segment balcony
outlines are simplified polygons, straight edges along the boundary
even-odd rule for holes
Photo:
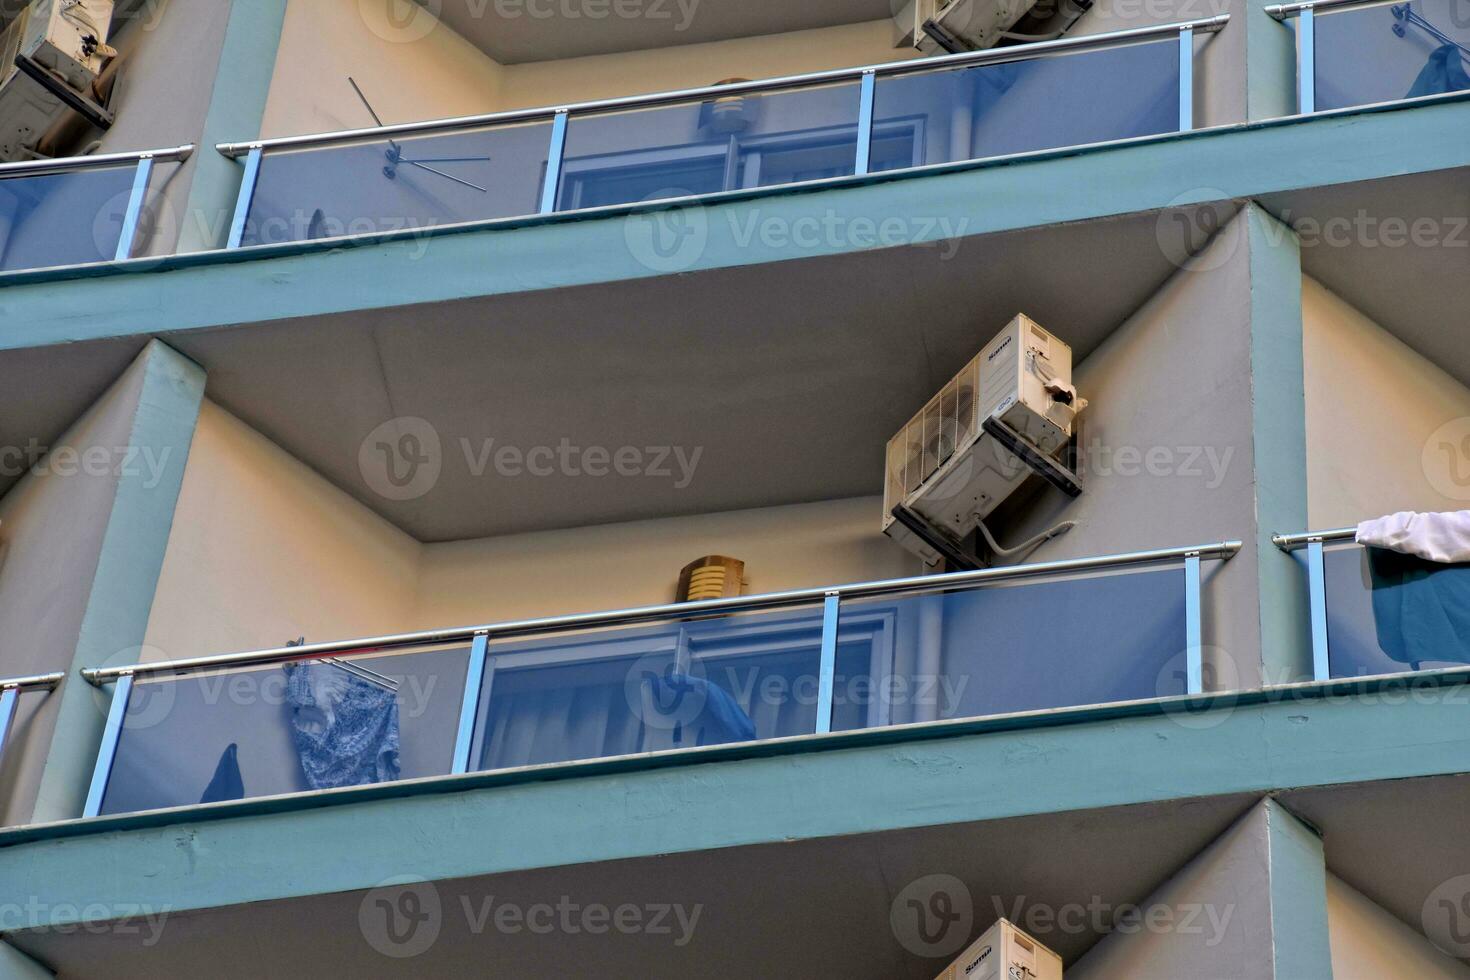
[[[0,272],[122,261],[131,258],[141,222],[148,216],[152,178],[157,164],[184,162],[193,151],[192,145],[169,149],[0,164]]]
[[[1354,527],[1275,537],[1278,548],[1302,555],[1309,586],[1311,634],[1315,680],[1322,681],[1460,668],[1470,662],[1470,609],[1462,599],[1470,585],[1470,566],[1437,564],[1410,556],[1357,545]]]
[[[1147,710],[1203,691],[1202,562],[1229,560],[1241,543],[1218,544],[519,622],[226,656],[88,670],[89,682],[116,685],[84,815],[91,817],[332,790],[397,780],[658,755],[676,762],[717,746],[767,742],[775,752],[799,751],[808,739],[900,726],[1121,704]]]
[[[1304,114],[1428,98],[1470,90],[1466,59],[1470,57],[1470,19],[1461,0],[1418,0],[1393,4],[1380,0],[1317,0],[1267,7],[1267,12],[1279,20],[1295,19],[1298,56],[1298,110]]]
[[[761,189],[849,181],[955,163],[1158,137],[1193,129],[1195,37],[1223,29],[1227,15],[1211,19],[874,66],[571,105],[326,134],[223,144],[217,150],[245,162],[229,248],[378,235],[666,200],[756,192]]]
[[[0,767],[3,767],[7,747],[13,739],[22,696],[31,693],[43,695],[52,691],[64,680],[65,675],[60,672],[27,677],[0,679]]]

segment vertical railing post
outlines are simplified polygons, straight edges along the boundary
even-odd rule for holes
[[[3,762],[4,754],[9,735],[14,719],[19,693],[19,689],[15,687],[8,687],[0,691],[0,762]]]
[[[876,75],[874,69],[865,70],[861,77],[859,114],[857,126],[857,143],[854,175],[865,175],[870,172],[871,162],[871,149],[873,129]]]
[[[451,773],[460,774],[468,772],[476,719],[478,715],[488,646],[488,635],[482,631],[474,636],[469,656]]]
[[[131,258],[134,245],[147,195],[148,188],[155,160],[151,154],[145,154],[139,158],[114,257],[115,261],[122,261]]]
[[[1184,132],[1194,129],[1193,108],[1194,102],[1194,32],[1191,28],[1180,31],[1178,44],[1179,64],[1179,83],[1178,98],[1179,131]]]
[[[1313,666],[1313,679],[1320,682],[1332,679],[1328,654],[1328,637],[1325,583],[1324,543],[1319,539],[1308,542],[1307,559]]]
[[[1197,553],[1185,557],[1185,597],[1187,693],[1193,695],[1203,693],[1202,579],[1201,556]]]
[[[1315,20],[1313,8],[1308,7],[1300,10],[1297,21],[1298,73],[1298,110],[1300,114],[1310,114],[1316,112],[1315,101]]]
[[[243,177],[226,248],[233,249],[239,248],[243,240],[259,177],[263,154],[263,148],[256,146],[250,150],[246,160]]]
[[[840,606],[840,594],[834,591],[827,593],[824,599],[822,632],[820,656],[816,732],[821,734],[830,732],[832,723],[835,679],[835,666]]]
[[[539,213],[546,214],[555,212],[557,207],[565,147],[568,118],[567,109],[557,110],[553,120],[545,179]]]
[[[99,814],[110,777],[129,701],[134,679],[132,673],[119,677],[116,684],[83,813],[83,817],[94,817]]]

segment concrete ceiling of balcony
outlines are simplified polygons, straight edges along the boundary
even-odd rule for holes
[[[889,19],[894,14],[893,0],[805,0],[799,4],[777,0],[589,0],[415,0],[427,9],[438,13],[440,20],[502,64],[516,64],[651,49]]]
[[[1260,200],[1268,210],[1301,231],[1303,270],[1464,384],[1470,385],[1470,348],[1464,333],[1470,314],[1470,167],[1267,195]]]
[[[439,541],[881,493],[885,441],[1018,312],[1027,312],[1086,355],[1177,270],[1159,245],[1159,215],[1146,214],[907,247],[604,284],[164,335],[209,371],[209,395],[368,506],[421,540]],[[403,431],[439,445],[437,481],[421,496],[404,500],[380,479],[379,426],[399,417],[426,421]],[[642,462],[624,474],[584,475],[598,457],[560,454],[564,443],[574,448],[639,449]],[[556,450],[529,460],[548,476],[495,462],[500,448]]]
[[[166,919],[159,942],[145,948],[138,936],[118,932],[10,933],[7,939],[66,977],[149,978],[163,976],[473,976],[556,977],[588,975],[588,963],[612,977],[842,977],[858,980],[928,980],[953,957],[924,958],[899,945],[889,914],[908,885],[931,875],[953,875],[971,895],[974,936],[1006,910],[1104,904],[1140,903],[1252,805],[1250,796],[1226,796],[772,845],[733,848],[435,883],[441,926],[431,946],[413,958],[389,958],[370,946],[369,934],[394,951],[372,928],[373,892],[349,892],[176,915]],[[689,940],[681,945],[679,919],[669,916],[673,934],[595,935],[558,929],[553,935],[497,932],[492,913],[504,903],[522,907],[560,902],[609,907],[671,905],[701,909]],[[1071,963],[1100,938],[1092,913],[1083,912],[1083,927],[1034,931]],[[403,855],[404,874],[413,875],[412,850]]]

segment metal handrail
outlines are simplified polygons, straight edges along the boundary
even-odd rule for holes
[[[1356,539],[1357,527],[1353,526],[1327,530],[1273,535],[1272,542],[1281,550],[1287,552],[1298,550],[1314,542],[1331,542]]]
[[[195,149],[194,144],[186,144],[174,147],[154,150],[125,152],[73,157],[0,163],[0,177],[41,175],[91,169],[113,165],[133,163],[151,159],[156,162],[181,162],[188,159]]]
[[[1276,20],[1283,20],[1308,10],[1317,11],[1334,10],[1340,8],[1383,6],[1403,4],[1406,0],[1303,0],[1299,2],[1271,5],[1264,8],[1266,14]]]
[[[204,657],[114,667],[81,669],[81,676],[95,686],[125,677],[181,673],[235,666],[263,665],[321,658],[325,655],[374,652],[409,647],[468,641],[478,636],[508,637],[665,620],[704,614],[762,610],[821,602],[830,597],[859,598],[929,591],[1101,569],[1111,569],[1189,559],[1228,560],[1242,549],[1242,541],[1232,540],[1203,545],[958,572],[728,598],[506,622]]]
[[[604,111],[645,108],[709,98],[722,98],[745,93],[776,91],[834,82],[860,80],[866,75],[892,76],[954,67],[1012,62],[1037,56],[1145,42],[1186,32],[1215,33],[1226,27],[1231,15],[1221,14],[1204,19],[962,53],[729,84],[633,96],[335,132],[216,144],[216,151],[233,160],[254,150],[327,145],[363,139],[459,130]]]
[[[44,674],[4,679],[0,679],[0,691],[21,690],[54,690],[64,679],[66,675],[62,671]]]

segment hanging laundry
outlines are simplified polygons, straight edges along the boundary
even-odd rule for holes
[[[232,742],[222,754],[212,779],[200,799],[201,804],[243,799],[245,795],[242,776],[238,764],[238,745]]]
[[[1380,647],[1389,658],[1418,670],[1423,663],[1470,663],[1470,565],[1457,563],[1470,562],[1470,511],[1443,513],[1401,512],[1359,524],[1356,540],[1367,547],[1376,633]]]
[[[334,664],[320,663],[286,664],[286,699],[291,711],[292,736],[307,784],[313,790],[393,781],[400,777],[399,751],[400,747],[399,714],[395,692],[358,677]]]
[[[1406,98],[1410,98],[1454,92],[1470,89],[1470,75],[1466,72],[1462,49],[1455,43],[1446,43],[1432,52],[1425,66],[1417,77]]]
[[[1444,513],[1401,512],[1360,523],[1356,535],[1356,543],[1420,557],[1431,562],[1444,563],[1470,562],[1470,510]]]
[[[681,722],[674,728],[673,739],[675,745],[713,745],[752,740],[756,738],[756,726],[737,701],[722,688],[704,679],[680,673],[669,672],[650,677],[651,692],[657,709],[673,716],[680,715],[685,703],[697,706],[697,713],[687,723]],[[692,739],[685,741],[685,729],[692,733]]]

